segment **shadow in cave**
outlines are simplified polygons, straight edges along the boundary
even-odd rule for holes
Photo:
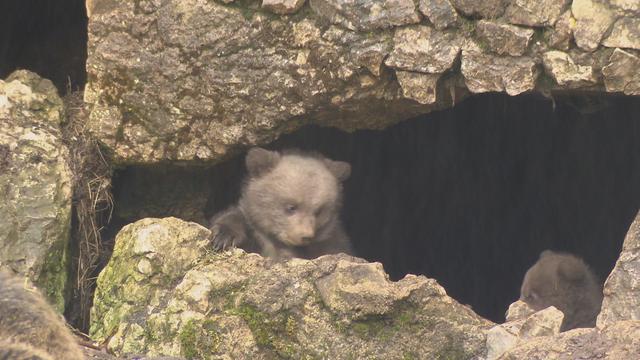
[[[84,0],[5,0],[0,2],[0,79],[4,79],[14,70],[25,69],[35,72],[39,75],[52,81],[61,94],[65,94],[69,88],[73,90],[83,88],[86,80],[86,73],[85,66],[87,55],[87,18]]]
[[[408,273],[421,274],[437,279],[452,297],[471,306],[478,314],[501,323],[508,304],[517,299],[523,274],[545,248],[581,254],[603,280],[611,270],[619,254],[624,236],[640,204],[640,124],[636,119],[640,111],[640,99],[627,97],[599,97],[580,103],[584,98],[560,99],[554,109],[553,102],[537,96],[508,97],[497,93],[471,97],[452,109],[433,113],[400,123],[383,131],[358,131],[352,134],[333,129],[309,126],[279,139],[268,147],[274,149],[293,147],[319,151],[334,159],[344,160],[352,163],[352,176],[345,184],[343,219],[358,256],[382,263],[394,280]],[[186,215],[203,224],[206,218],[237,200],[243,174],[243,155],[238,157],[209,169],[161,168],[129,168],[119,173],[114,184],[117,208],[144,209],[144,213],[120,211],[122,224],[144,216]],[[167,193],[181,194],[180,185],[186,178],[196,179],[195,195],[183,199],[188,203],[197,202],[196,211],[178,209],[175,204],[157,207],[139,206],[152,188],[158,189],[150,197],[157,200]]]

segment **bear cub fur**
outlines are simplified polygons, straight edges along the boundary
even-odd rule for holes
[[[51,360],[55,359],[80,360],[84,358],[83,353],[65,324],[44,299],[38,291],[25,289],[24,281],[17,278],[6,271],[0,269],[0,359],[30,359]]]
[[[529,269],[525,275],[521,289],[521,300],[537,311],[553,305],[565,314],[561,327],[561,331],[584,327],[594,327],[600,310],[603,298],[602,285],[596,276],[583,260],[571,254],[555,252],[550,250],[546,250],[541,253],[538,261]]]
[[[290,150],[282,152],[270,151],[260,148],[253,148],[247,153],[245,161],[248,173],[238,204],[214,215],[210,221],[210,226],[213,248],[218,251],[234,246],[278,260],[288,259],[293,257],[310,259],[326,254],[341,253],[351,254],[351,245],[339,219],[342,197],[342,183],[350,176],[351,166],[345,162],[331,160],[319,154]]]

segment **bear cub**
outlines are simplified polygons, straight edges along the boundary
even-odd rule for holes
[[[29,360],[55,360],[59,359],[72,360],[82,360],[84,356],[73,336],[59,316],[49,305],[38,291],[26,289],[24,281],[4,270],[0,270],[0,359]]]
[[[311,259],[325,254],[344,253],[351,254],[351,245],[339,219],[342,197],[342,183],[350,176],[351,166],[345,162],[331,160],[317,153],[307,153],[294,150],[279,152],[253,147],[246,155],[245,163],[248,173],[237,205],[231,207],[213,216],[210,221],[210,226],[213,248],[220,251],[235,246],[279,261],[293,257]]]
[[[550,250],[546,250],[541,253],[538,261],[526,272],[521,289],[521,300],[537,311],[553,305],[565,314],[561,327],[561,331],[584,327],[594,327],[600,310],[603,298],[602,285],[596,276],[583,260],[571,254],[555,252]]]

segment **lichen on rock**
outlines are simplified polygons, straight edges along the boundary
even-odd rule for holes
[[[71,218],[71,189],[72,175],[68,165],[68,151],[62,141],[60,126],[63,120],[63,104],[53,84],[28,71],[16,71],[4,81],[0,80],[0,265],[26,276],[36,284],[58,311],[64,310],[67,279]]]
[[[222,253],[211,253],[206,249],[208,229],[173,218],[161,219],[145,219],[127,226],[118,234],[113,257],[99,277],[92,317],[91,335],[98,341],[106,341],[108,347],[118,353],[139,353],[205,358],[224,356],[261,359],[284,358],[317,358],[350,359],[356,353],[359,357],[398,358],[410,354],[416,358],[471,358],[483,355],[485,341],[484,332],[491,324],[449,297],[436,281],[420,276],[408,276],[398,282],[390,282],[381,265],[344,255],[324,256],[314,260],[295,259],[282,263],[274,263],[256,254],[248,254],[240,250]]]

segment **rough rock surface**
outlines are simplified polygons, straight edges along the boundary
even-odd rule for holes
[[[617,360],[634,359],[640,357],[640,321],[622,321],[600,330],[593,328],[583,328],[575,329],[552,336],[538,337],[522,343],[507,352],[500,357],[501,360],[532,359],[547,359],[551,360],[562,359],[613,359]]]
[[[513,56],[520,56],[524,54],[534,34],[534,30],[506,24],[502,24],[485,20],[480,20],[476,26],[476,31],[480,39],[485,42],[491,51],[500,55],[507,54]]]
[[[442,73],[448,70],[452,67],[460,52],[460,48],[456,43],[455,39],[449,34],[440,33],[427,26],[413,26],[396,29],[393,40],[394,46],[393,50],[385,61],[385,65],[396,69],[428,73]]]
[[[640,66],[640,53],[630,51],[626,51],[619,49],[615,49],[609,60],[609,63],[601,70],[604,76],[604,80],[607,91],[616,92],[622,92],[627,95],[640,95],[640,74],[637,70]]]
[[[485,0],[481,1],[473,0],[451,0],[451,2],[457,10],[468,16],[486,18],[496,18],[503,14],[506,0]]]
[[[603,42],[603,45],[609,47],[628,48],[640,50],[640,18],[634,17],[624,17],[617,20],[614,24],[610,34]]]
[[[457,25],[459,21],[459,16],[449,0],[419,0],[419,11],[426,16],[436,29],[441,30]]]
[[[504,91],[513,96],[534,89],[538,73],[535,59],[527,57],[505,58],[473,51],[462,51],[461,71],[464,76],[466,85],[472,93],[479,93],[495,91]]]
[[[505,16],[510,23],[514,24],[541,27],[544,26],[553,26],[562,12],[567,9],[568,5],[571,4],[571,0],[512,0],[507,8]]]
[[[99,277],[92,317],[91,335],[97,342],[106,340],[109,348],[119,353],[146,353],[149,357],[160,354],[195,358],[228,357],[235,358],[271,359],[276,357],[350,359],[355,353],[360,358],[446,358],[465,359],[484,356],[485,331],[492,324],[450,298],[434,280],[410,275],[397,282],[391,282],[380,265],[344,255],[325,256],[314,260],[295,259],[284,263],[272,263],[256,254],[247,254],[240,250],[222,253],[208,253],[204,248],[207,244],[208,229],[173,218],[142,220],[127,226],[118,234],[113,257]]]
[[[339,24],[351,30],[362,30],[366,31],[416,23],[420,21],[420,16],[413,0],[383,0],[379,1],[357,0],[310,0],[311,8],[321,17],[326,19],[335,24]]]
[[[89,129],[115,156],[115,162],[148,164],[166,161],[189,161],[216,162],[253,145],[263,145],[306,124],[335,126],[349,131],[366,128],[382,128],[413,116],[449,106],[470,92],[504,91],[511,95],[529,91],[573,91],[576,81],[557,83],[537,78],[547,52],[556,48],[568,53],[578,66],[591,66],[596,79],[588,90],[620,91],[632,95],[638,74],[613,62],[604,71],[603,53],[619,46],[615,60],[626,66],[632,64],[640,36],[638,3],[628,0],[490,0],[395,0],[373,1],[355,0],[265,1],[230,1],[182,0],[124,2],[115,0],[93,1],[89,26],[88,77],[85,98],[91,111]],[[287,4],[286,10],[296,13],[280,16],[271,4]],[[464,81],[443,81],[443,77],[458,79],[462,74]],[[459,53],[466,53],[458,66]]]
[[[306,0],[263,0],[262,4],[262,8],[267,9],[277,14],[290,14],[294,13],[300,9],[304,4]]]
[[[614,12],[604,3],[594,0],[573,0],[571,9],[576,22],[574,33],[575,41],[579,47],[587,51],[592,51],[596,49],[605,34],[612,24],[615,17]]]
[[[64,307],[64,297],[67,278],[68,248],[70,236],[71,202],[71,175],[68,165],[68,152],[61,139],[60,126],[63,119],[63,105],[52,83],[26,71],[16,71],[4,81],[0,80],[0,265],[25,275],[32,280],[56,307],[60,312]]]
[[[603,327],[609,325],[617,321],[626,320],[640,320],[640,211],[630,226],[624,241],[622,252],[613,270],[605,282],[604,291],[604,298],[601,312],[597,321],[597,327]]]
[[[543,54],[543,62],[546,72],[552,76],[553,78],[560,86],[568,88],[579,88],[597,84],[597,79],[594,72],[594,69],[590,66],[576,64],[573,60],[570,55],[561,51],[553,50]]]
[[[487,333],[487,360],[497,359],[504,353],[518,345],[526,342],[538,337],[549,336],[554,336],[559,334],[561,325],[564,317],[563,313],[554,307],[550,307],[526,316],[515,321],[510,321],[504,324],[494,326]]]
[[[550,47],[562,50],[568,50],[571,44],[571,40],[573,39],[573,34],[572,23],[576,20],[572,18],[571,11],[567,11],[561,15],[557,21],[554,27],[548,34],[548,42]]]

